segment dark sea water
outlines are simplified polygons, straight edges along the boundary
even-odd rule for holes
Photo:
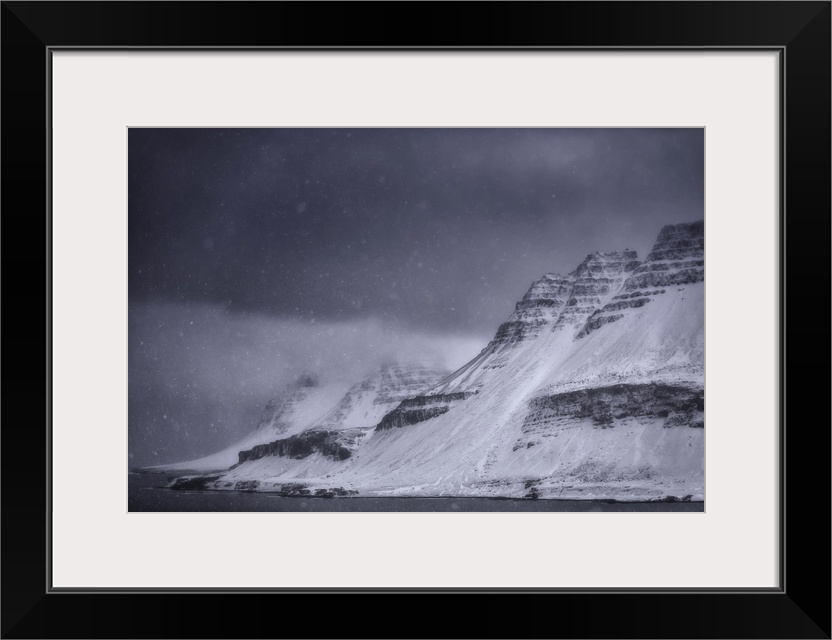
[[[390,512],[397,511],[422,512],[704,512],[704,502],[674,503],[609,503],[597,501],[540,500],[510,500],[475,498],[331,498],[285,497],[264,493],[197,491],[175,491],[164,488],[170,477],[164,474],[132,474],[128,475],[128,511],[133,512]]]

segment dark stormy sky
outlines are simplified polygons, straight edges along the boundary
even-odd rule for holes
[[[386,357],[434,354],[454,367],[477,353],[534,279],[549,271],[571,272],[588,252],[635,248],[643,258],[663,224],[702,219],[704,208],[704,134],[702,129],[129,129],[130,464],[162,463],[212,452],[254,428],[264,402],[303,369],[348,381]]]

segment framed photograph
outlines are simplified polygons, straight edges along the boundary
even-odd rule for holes
[[[6,2],[2,8],[6,337],[3,448],[2,637],[253,637],[276,632],[253,608],[304,604],[312,615],[340,595],[375,598],[402,615],[428,595],[439,616],[461,621],[451,635],[611,637],[830,637],[829,410],[812,383],[829,362],[814,318],[828,309],[830,214],[830,3],[64,3]],[[555,624],[535,615],[495,623],[477,599],[500,596],[570,611]],[[316,617],[315,628],[293,619],[280,635],[344,636],[343,621]],[[436,636],[434,623],[410,615],[407,636]]]
[[[131,128],[128,132],[128,461],[128,511],[514,512],[519,511],[703,512],[704,508],[705,309],[704,128]],[[586,252],[586,247],[616,245],[622,250]]]

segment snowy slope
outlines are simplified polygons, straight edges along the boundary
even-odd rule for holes
[[[476,358],[420,395],[403,400],[358,439],[354,433],[338,435],[324,417],[312,431],[268,445],[209,485],[209,489],[322,490],[336,487],[366,495],[461,495],[639,499],[674,497],[704,498],[704,239],[702,223],[665,227],[644,263],[632,251],[590,254],[570,275],[547,274],[535,283],[491,341]],[[334,411],[332,424],[359,425],[363,420],[335,416],[372,415],[359,392],[346,406]]]
[[[238,461],[238,451],[294,434],[306,428],[313,422],[324,415],[341,397],[345,389],[344,384],[335,382],[324,383],[316,376],[309,374],[303,374],[287,386],[273,399],[266,405],[257,428],[242,440],[214,454],[201,458],[172,464],[148,467],[147,471],[188,471],[205,472],[226,470]]]
[[[309,430],[343,431],[372,428],[404,399],[420,394],[448,373],[437,365],[420,363],[412,364],[388,363],[345,391],[342,383],[322,383],[317,376],[305,374],[289,385],[265,407],[257,429],[242,440],[217,453],[200,459],[147,468],[153,471],[193,471],[197,472],[224,471],[238,462],[240,452]],[[353,447],[361,432],[344,435],[351,440],[348,444]]]
[[[310,428],[328,430],[340,430],[367,427],[375,427],[385,415],[397,407],[403,400],[418,395],[429,388],[448,372],[437,365],[430,366],[425,364],[402,365],[397,363],[388,363],[360,382],[352,386],[334,408],[312,424]]]
[[[494,372],[516,361],[535,360],[534,354],[544,349],[556,358],[573,343],[576,326],[581,328],[595,310],[603,307],[622,286],[627,276],[639,265],[635,251],[589,254],[576,270],[566,276],[547,274],[533,284],[507,322],[500,326],[494,338],[478,356],[431,390],[431,394],[441,394],[453,391],[471,391],[488,384],[494,377]],[[552,361],[550,356],[539,359]],[[532,354],[522,355],[530,349]]]

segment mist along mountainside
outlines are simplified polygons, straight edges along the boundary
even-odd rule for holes
[[[259,428],[238,444],[207,458],[153,469],[197,473],[175,479],[170,488],[277,492],[285,495],[336,496],[461,496],[637,500],[704,500],[704,230],[702,221],[664,227],[644,262],[632,251],[590,254],[568,275],[547,273],[533,284],[491,341],[473,360],[451,374],[427,366],[390,365],[354,385],[344,396],[313,376],[302,377],[266,407]]]

